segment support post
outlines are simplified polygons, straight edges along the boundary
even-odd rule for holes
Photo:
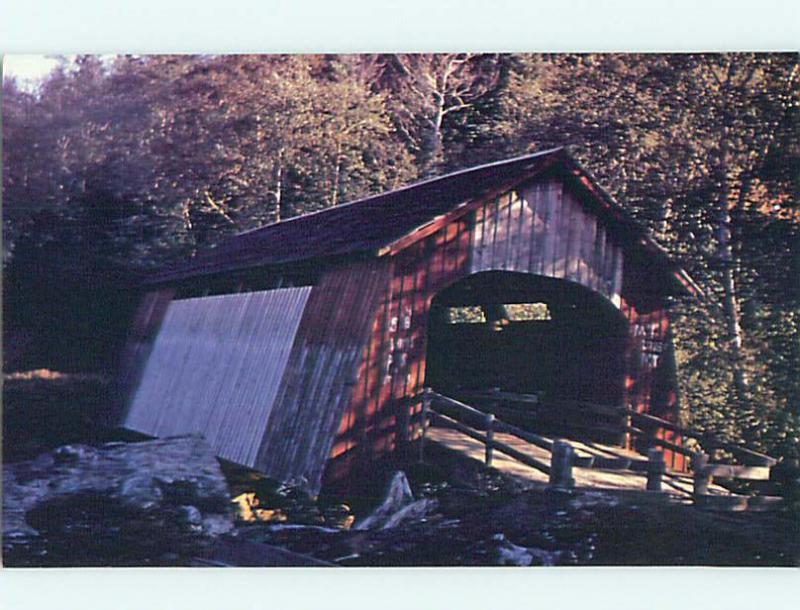
[[[431,398],[431,392],[430,388],[425,388],[423,392],[421,420],[421,431],[419,443],[419,461],[420,463],[424,462],[424,449],[426,430],[428,426],[428,422]]]
[[[572,471],[574,460],[574,449],[568,442],[561,440],[557,440],[553,442],[552,452],[550,478],[550,486],[560,488],[569,488],[574,487],[574,479],[572,475]]]
[[[707,472],[707,468],[709,460],[709,455],[702,452],[695,452],[691,459],[691,464],[693,472],[693,494],[695,499],[702,496],[708,495],[708,488],[711,482],[711,475]]]
[[[632,445],[632,438],[629,430],[632,425],[632,418],[629,410],[632,409],[632,405],[627,405],[624,413],[621,418],[620,422],[622,427],[622,431],[619,438],[619,445],[625,449],[630,449]]]
[[[485,418],[486,434],[485,463],[487,467],[492,467],[493,453],[494,427],[494,421],[495,417],[494,414],[488,413]]]
[[[646,489],[649,491],[662,491],[662,478],[666,469],[663,452],[656,448],[650,448],[648,451],[647,482]]]

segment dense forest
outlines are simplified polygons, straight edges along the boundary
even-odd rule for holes
[[[554,146],[566,146],[696,279],[706,294],[705,300],[677,299],[672,307],[683,405],[687,424],[780,456],[797,457],[800,428],[800,208],[798,202],[800,68],[797,54],[556,55],[439,54],[429,55],[289,56],[83,56],[64,61],[33,91],[7,79],[2,82],[4,278],[4,358],[6,370],[39,367],[108,373],[136,291],[130,289],[144,273],[216,244],[228,235],[400,186],[428,176]]]

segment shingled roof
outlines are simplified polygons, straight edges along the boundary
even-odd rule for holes
[[[661,267],[685,290],[699,295],[699,289],[690,278],[622,207],[609,196],[563,148],[554,148],[519,157],[474,167],[418,182],[402,188],[269,225],[231,237],[216,247],[145,280],[147,284],[161,284],[197,276],[210,275],[258,267],[327,259],[360,253],[379,256],[396,250],[391,246],[405,244],[407,237],[445,220],[462,210],[466,213],[470,209],[470,203],[480,201],[488,195],[508,190],[551,168],[560,168],[575,178],[590,195],[597,213],[609,220],[611,225],[651,259],[656,266]]]

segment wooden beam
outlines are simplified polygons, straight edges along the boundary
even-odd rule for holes
[[[722,464],[709,464],[702,469],[705,474],[718,478],[729,479],[757,480],[768,481],[770,478],[770,468],[763,466],[745,466]]]
[[[666,440],[654,437],[647,439],[650,443],[661,447],[669,449],[674,452],[686,456],[691,457],[696,452]]]
[[[552,451],[553,441],[547,438],[522,429],[502,421],[494,420],[494,429],[501,432],[506,432],[511,434],[541,448]]]
[[[638,413],[629,409],[631,416],[641,422],[648,423],[673,431],[681,435],[699,440],[706,448],[716,448],[723,449],[747,458],[753,465],[760,466],[771,466],[777,463],[776,459],[768,455],[757,452],[735,445],[718,440],[697,432],[686,429],[666,420],[648,414]]]

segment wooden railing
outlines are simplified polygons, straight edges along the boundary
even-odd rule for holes
[[[430,421],[440,423],[455,429],[480,442],[486,446],[485,461],[488,467],[492,465],[493,450],[497,450],[548,475],[552,472],[549,465],[510,446],[493,438],[496,432],[508,432],[544,449],[551,451],[554,442],[506,423],[498,419],[492,414],[481,411],[454,399],[428,390],[423,397],[423,412],[427,412]],[[483,432],[436,409],[433,404],[443,404],[456,412],[464,418],[480,422]]]
[[[567,417],[571,413],[589,413],[615,419],[619,422],[631,421],[610,426],[615,431],[645,438],[647,445],[656,445],[691,458],[696,452],[678,444],[657,437],[655,432],[659,429],[668,430],[685,439],[692,438],[698,441],[704,450],[723,450],[729,452],[745,465],[760,466],[773,466],[776,462],[775,458],[732,443],[724,442],[709,435],[681,427],[667,420],[647,414],[639,413],[628,407],[595,403],[568,399],[544,399],[535,394],[526,394],[518,395],[508,392],[491,391],[487,392],[469,392],[464,395],[478,400],[493,401],[499,404],[490,405],[486,410],[510,417],[526,418],[534,424],[542,417],[526,414],[526,410],[499,406],[504,402],[539,406],[550,411],[557,411]]]
[[[630,467],[630,459],[621,461],[597,458],[593,456],[579,456],[569,442],[559,439],[552,440],[499,419],[492,413],[487,413],[450,397],[426,389],[422,396],[422,410],[421,414],[422,430],[420,437],[420,460],[424,453],[425,431],[428,423],[436,423],[456,430],[482,443],[485,448],[484,461],[488,468],[492,466],[495,450],[548,475],[551,487],[574,487],[573,467],[620,469]],[[545,450],[550,454],[550,465],[496,438],[495,433],[507,433]],[[661,478],[665,470],[660,452],[650,457],[645,469],[648,477],[647,489],[661,490]],[[473,421],[474,425],[467,424],[464,419]]]
[[[693,496],[697,504],[713,505],[721,496],[709,494],[709,488],[714,478],[765,481],[771,480],[771,470],[777,461],[772,457],[680,426],[658,417],[636,412],[630,408],[579,401],[560,400],[543,402],[535,395],[519,395],[502,392],[481,393],[480,398],[496,400],[484,412],[461,401],[426,388],[416,402],[422,402],[421,421],[420,458],[424,450],[425,429],[430,422],[452,428],[482,443],[485,447],[484,461],[488,467],[492,465],[495,450],[548,475],[551,486],[570,487],[574,485],[572,467],[599,468],[630,468],[630,460],[625,464],[576,454],[574,447],[567,441],[550,439],[502,420],[497,415],[525,420],[526,414],[522,410],[500,406],[502,402],[537,404],[569,412],[579,411],[620,418],[617,430],[627,435],[642,438],[648,447],[647,460],[642,464],[647,475],[647,490],[661,491],[663,476],[668,472],[662,449],[667,449],[690,458],[690,464],[693,475]],[[551,460],[548,464],[497,439],[494,433],[508,433],[550,453]],[[725,450],[743,464],[710,463],[711,456],[707,451]],[[680,444],[656,436],[659,429],[668,430],[680,437]],[[688,438],[696,439],[702,450],[687,449],[682,443]]]

